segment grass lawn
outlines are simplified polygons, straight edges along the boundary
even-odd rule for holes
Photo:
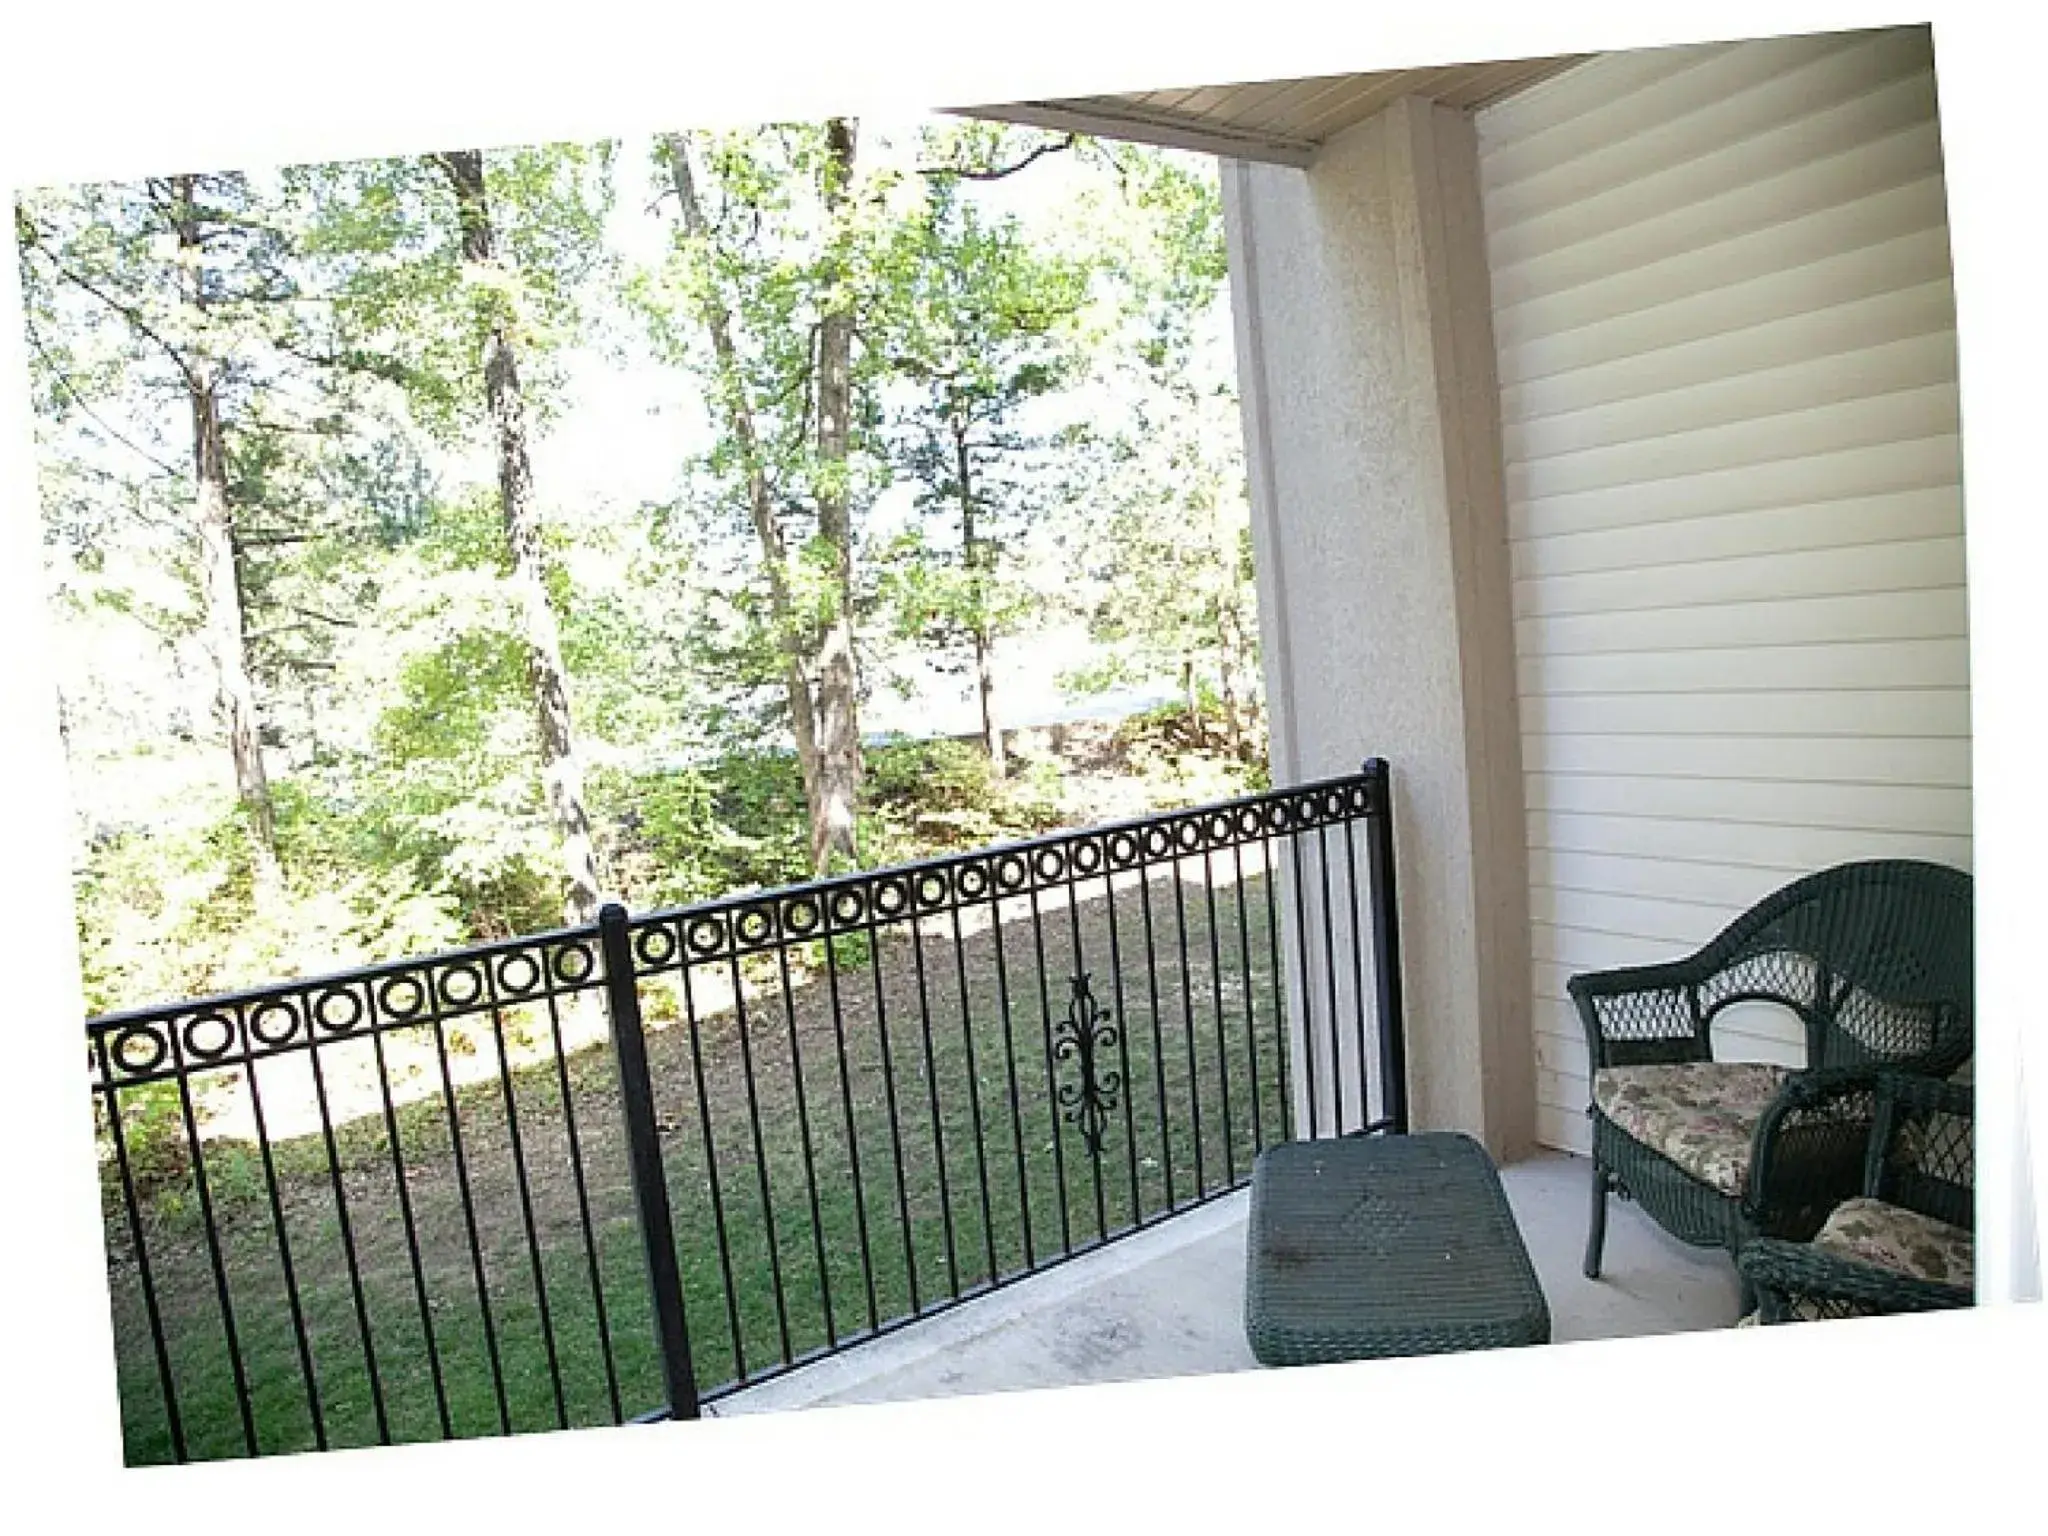
[[[864,955],[808,949],[752,961],[736,1007],[730,961],[648,980],[642,994],[695,1370],[707,1395],[1241,1183],[1259,1147],[1285,1138],[1280,900],[1256,847],[1153,870],[1148,881],[1005,901],[999,926],[985,909],[892,925]],[[220,1250],[208,1244],[190,1157],[148,1182],[141,1204],[147,1262],[189,1458],[247,1455],[238,1368],[249,1400],[247,1432],[261,1453],[611,1423],[663,1403],[611,1050],[601,1041],[407,1101],[340,1126],[331,1152],[324,1136],[207,1139],[202,1159]],[[174,1449],[136,1247],[113,1174],[106,1221],[124,1432],[131,1463],[172,1460]],[[1119,1032],[1097,1060],[1097,1079],[1117,1078],[1097,1156],[1058,1102],[1079,1066],[1052,1052],[1079,973]],[[429,1027],[383,1035],[392,1057],[431,1058]],[[497,1062],[489,1017],[470,1021],[470,1048]],[[322,1046],[323,1058],[373,1049],[353,1038]],[[229,1349],[221,1291],[232,1306],[236,1348]]]

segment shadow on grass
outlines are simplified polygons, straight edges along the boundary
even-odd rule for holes
[[[1259,1148],[1287,1135],[1278,897],[1257,848],[1218,853],[1086,891],[1006,900],[997,925],[986,907],[896,924],[860,953],[797,947],[743,979],[726,960],[642,982],[648,1044],[697,1381],[709,1396],[1242,1183]],[[422,1094],[334,1130],[270,1143],[218,1138],[155,1179],[140,1207],[140,1254],[115,1185],[106,1222],[124,1430],[131,1464],[175,1459],[172,1411],[161,1381],[159,1336],[185,1455],[191,1459],[616,1423],[663,1402],[612,1056],[602,1040],[506,1070],[486,1023],[482,1080]],[[1097,1050],[1094,1082],[1106,1111],[1096,1146],[1069,1113],[1081,1088],[1078,1059],[1057,1050],[1079,975],[1115,1030]],[[385,1032],[384,1049],[416,1061],[430,1057],[427,1026]],[[353,1038],[320,1046],[334,1060],[373,1045]],[[199,1214],[203,1171],[217,1246]]]

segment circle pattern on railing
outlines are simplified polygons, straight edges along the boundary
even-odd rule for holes
[[[1050,837],[1029,843],[833,881],[634,918],[636,974],[715,962],[896,923],[913,923],[964,905],[1029,896],[1154,865],[1168,865],[1369,815],[1375,808],[1378,781],[1363,775],[1355,780],[1270,794],[1241,803],[1160,814],[1144,821]],[[652,938],[673,928],[682,934],[681,944]]]
[[[187,1061],[209,1064],[219,1061],[230,1052],[236,1042],[236,1029],[233,1020],[218,1012],[209,1012],[192,1017],[184,1024],[182,1043]]]
[[[632,919],[630,953],[635,975],[699,965],[898,923],[915,923],[965,904],[1004,901],[1183,860],[1382,812],[1385,779],[1370,773],[1347,780],[1046,838],[974,854]],[[188,1003],[88,1022],[89,1039],[103,1047],[106,1070],[116,1082],[176,1073],[342,1041],[368,1032],[431,1025],[472,1012],[549,1003],[559,995],[602,985],[596,932],[589,928],[568,935],[324,977],[205,1003]]]
[[[238,1064],[305,1047],[319,1048],[374,1032],[415,1026],[493,1009],[530,1007],[599,984],[595,942],[579,938],[548,938],[484,952],[438,958],[325,977],[198,1004],[190,1003],[88,1023],[88,1033],[106,1044],[106,1070],[115,1083]],[[642,960],[655,963],[654,943],[677,944],[673,929],[656,928],[640,935]]]
[[[330,1034],[344,1034],[352,1032],[363,1021],[364,1009],[361,997],[353,988],[330,989],[315,996],[313,1014],[320,1028]],[[270,1043],[284,1043],[270,1041],[263,1031],[261,1010],[254,1025],[258,1038]]]

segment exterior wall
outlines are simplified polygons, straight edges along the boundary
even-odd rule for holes
[[[1853,857],[1914,856],[1970,866],[1970,719],[1953,298],[1930,42],[1918,28],[1613,55],[1591,61],[1477,117],[1499,380],[1528,847],[1538,1136],[1548,1144],[1585,1149],[1586,1052],[1563,986],[1572,971],[1665,958],[1702,942],[1753,901],[1803,871]],[[1721,1048],[1733,1056],[1797,1062],[1802,1052],[1787,1016],[1761,1006],[1727,1020]]]
[[[1419,1127],[1456,1127],[1480,1136],[1499,1157],[1519,1155],[1534,1138],[1526,895],[1496,380],[1472,118],[1408,98],[1328,142],[1305,171],[1226,161],[1224,184],[1275,775],[1283,783],[1354,771],[1368,755],[1388,757],[1393,771],[1413,1122]]]

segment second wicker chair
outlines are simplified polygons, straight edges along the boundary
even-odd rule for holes
[[[1839,1203],[1859,1193],[1873,1117],[1875,1072],[1886,1069],[1945,1078],[1971,1057],[1974,1048],[1973,885],[1969,874],[1926,861],[1886,860],[1845,864],[1801,878],[1767,897],[1695,954],[1675,962],[1576,975],[1567,983],[1588,1041],[1593,1137],[1592,1202],[1584,1272],[1600,1275],[1608,1194],[1631,1196],[1661,1226],[1688,1244],[1727,1248],[1732,1257],[1759,1235],[1805,1242]],[[1780,1004],[1799,1018],[1806,1041],[1806,1069],[1716,1060],[1711,1026],[1724,1008],[1749,1000]],[[1743,1311],[1755,1300],[1745,1279]]]
[[[1956,1081],[1884,1074],[1875,1089],[1875,1114],[1861,1192],[1835,1209],[1809,1244],[1760,1238],[1745,1246],[1737,1262],[1759,1299],[1756,1320],[1765,1324],[1946,1309],[1972,1305],[1974,1274],[1974,1125],[1972,1088]]]

